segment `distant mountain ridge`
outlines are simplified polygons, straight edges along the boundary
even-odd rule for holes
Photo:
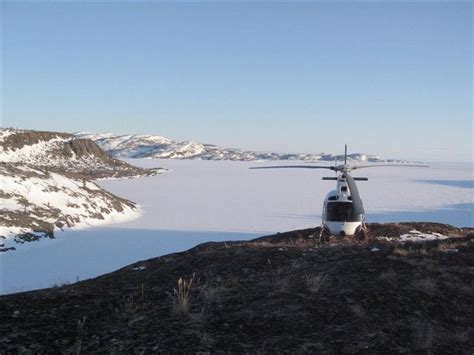
[[[225,148],[210,144],[206,144],[190,141],[178,141],[169,139],[161,136],[140,134],[128,135],[116,135],[109,133],[102,134],[100,133],[78,132],[73,135],[78,138],[90,139],[96,143],[106,152],[112,156],[118,158],[144,158],[167,159],[188,159],[211,160],[253,161],[258,160],[294,160],[317,161],[326,161],[343,160],[343,155],[337,155],[321,153],[313,154],[263,152],[247,151],[236,148]],[[363,153],[348,154],[349,161],[366,162],[404,162],[404,161],[389,159],[383,159],[376,155],[371,155]]]

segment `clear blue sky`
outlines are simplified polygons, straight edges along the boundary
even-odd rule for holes
[[[188,139],[228,146],[270,151],[315,152],[339,152],[347,142],[350,150],[377,153],[387,157],[441,161],[473,161],[472,86],[473,6],[469,3],[133,3],[120,2],[84,3],[2,2],[2,22],[3,126],[50,130],[157,134],[180,140]]]

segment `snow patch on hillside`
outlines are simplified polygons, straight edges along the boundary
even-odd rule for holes
[[[1,129],[0,130],[0,143],[3,143],[4,139],[13,134],[16,132],[14,129],[7,128],[3,128]],[[0,150],[1,152],[2,148],[0,145]]]

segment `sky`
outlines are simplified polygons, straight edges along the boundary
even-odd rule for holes
[[[248,2],[205,3],[195,2],[13,2],[3,1],[2,6],[2,126],[44,130],[155,134],[178,140],[189,140],[254,150],[287,152],[340,153],[347,142],[350,152],[364,152],[394,158],[430,161],[473,161],[472,89],[473,5],[468,2],[451,3],[435,2],[366,2],[302,2],[298,3]]]

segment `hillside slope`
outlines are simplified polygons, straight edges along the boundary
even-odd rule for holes
[[[138,209],[136,205],[128,200],[122,199],[102,189],[92,181],[72,175],[48,171],[29,165],[10,164],[0,163],[0,251],[13,250],[22,244],[44,238],[53,238],[55,229],[75,227],[100,224],[106,222],[119,221],[133,218],[138,216]]]
[[[473,320],[474,302],[472,298],[474,258],[473,230],[461,230],[445,225],[412,223],[374,226],[374,235],[401,234],[407,229],[416,229],[427,234],[435,229],[450,237],[446,240],[414,244],[373,241],[360,243],[348,238],[335,238],[328,244],[319,245],[310,237],[317,229],[304,230],[274,235],[248,242],[206,243],[185,252],[139,262],[112,273],[90,280],[55,288],[0,297],[0,348],[7,352],[59,353],[216,353],[371,353],[470,353],[474,347]],[[186,294],[188,303],[178,302]]]

